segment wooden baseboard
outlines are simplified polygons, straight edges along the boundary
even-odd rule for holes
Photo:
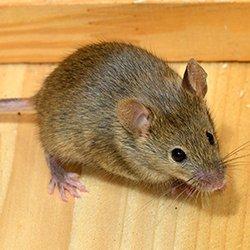
[[[57,62],[82,45],[102,40],[120,40],[134,43],[150,50],[170,61],[185,61],[192,57],[202,61],[250,61],[250,2],[240,1],[228,3],[219,2],[201,3],[197,1],[190,3],[179,1],[170,2],[164,1],[134,1],[125,0],[118,3],[120,1],[74,1],[74,4],[69,4],[70,1],[56,1],[52,4],[42,0],[33,2],[21,1],[13,1],[7,4],[3,1],[0,5],[0,63],[39,62]]]

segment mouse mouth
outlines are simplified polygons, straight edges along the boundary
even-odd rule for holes
[[[212,182],[207,180],[201,180],[185,181],[180,179],[176,179],[172,184],[172,193],[185,193],[189,196],[202,192],[208,192],[210,193],[216,191],[221,191],[225,189],[226,184],[226,180],[224,179],[220,180],[216,180]]]
[[[193,186],[187,182],[183,180],[179,179],[175,179],[171,186],[171,191],[172,195],[178,194],[180,195],[185,193],[186,194],[189,196],[193,195],[193,194],[198,192],[200,191],[197,187]]]

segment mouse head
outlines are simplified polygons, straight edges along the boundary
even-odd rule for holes
[[[138,167],[139,171],[141,170],[143,176],[156,182],[168,180],[170,176],[186,187],[192,190],[212,191],[222,189],[225,184],[225,169],[219,154],[219,148],[217,139],[215,133],[213,122],[206,106],[204,99],[207,89],[206,79],[207,75],[204,70],[195,60],[191,59],[188,63],[181,84],[172,84],[171,88],[166,89],[167,94],[162,98],[155,96],[154,100],[125,99],[118,103],[117,112],[119,121],[126,131],[129,139],[126,147],[126,151]]]

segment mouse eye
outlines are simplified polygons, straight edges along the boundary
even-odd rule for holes
[[[214,138],[212,134],[208,132],[206,132],[206,135],[210,144],[213,145],[215,144]]]
[[[185,153],[182,149],[178,148],[176,148],[172,150],[171,155],[173,160],[177,162],[181,162],[184,161],[187,157]]]

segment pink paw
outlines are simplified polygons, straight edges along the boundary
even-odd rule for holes
[[[67,191],[72,197],[79,198],[81,197],[78,191],[83,192],[88,192],[85,187],[81,182],[78,175],[74,173],[67,173],[65,172],[63,176],[53,175],[48,186],[48,190],[50,194],[53,194],[54,191],[56,187],[57,187],[60,193],[61,199],[66,202],[68,201],[68,199],[66,193]]]

